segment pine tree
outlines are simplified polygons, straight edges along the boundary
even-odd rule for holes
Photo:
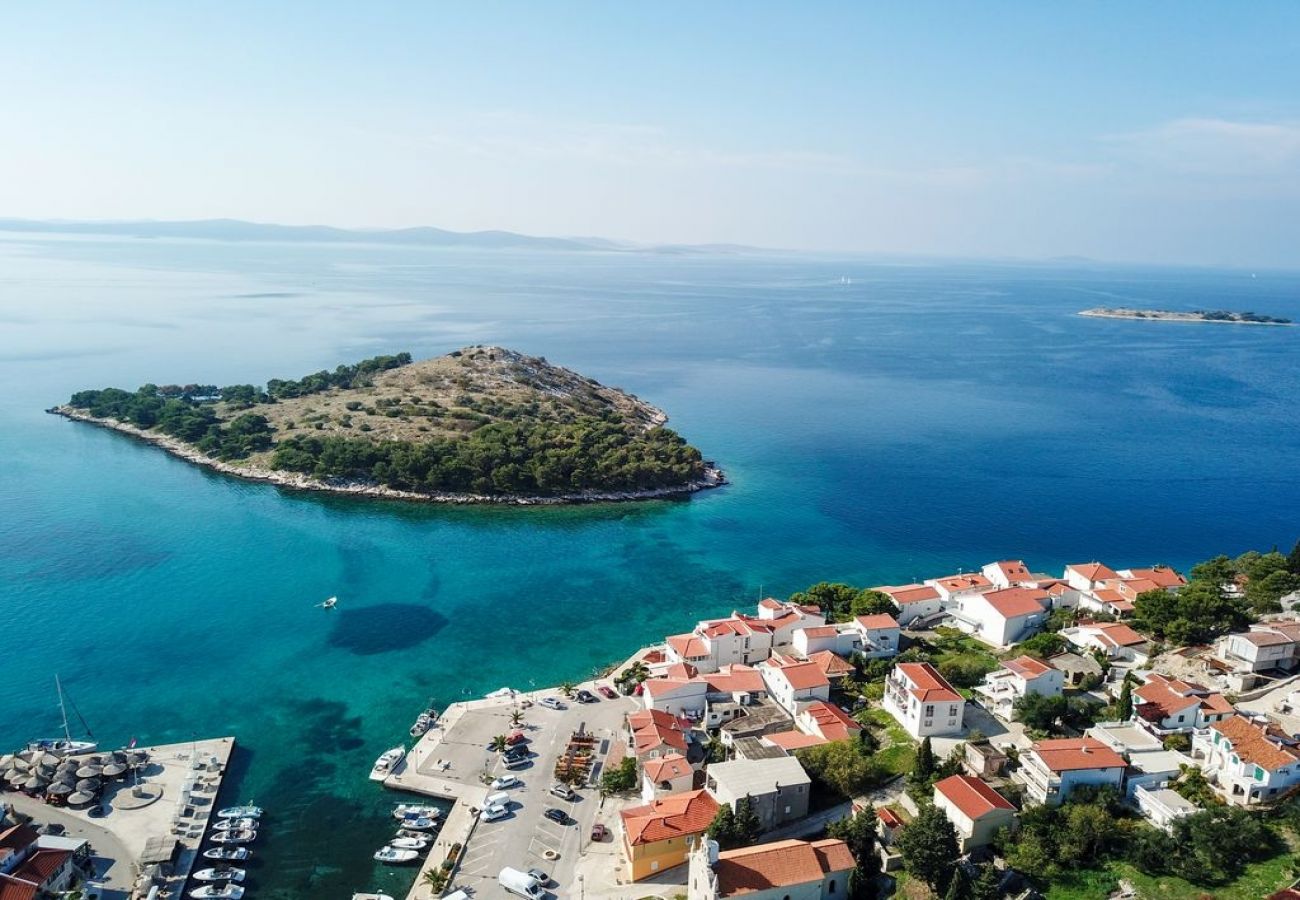
[[[972,900],[1001,900],[1002,894],[1000,887],[1002,879],[1002,872],[997,867],[990,863],[980,867],[978,876],[975,880],[971,894]]]
[[[921,743],[917,752],[912,776],[914,781],[918,783],[924,783],[929,781],[935,773],[936,763],[930,738],[926,736]]]
[[[734,833],[737,846],[748,846],[756,843],[762,831],[762,823],[754,809],[752,800],[748,795],[736,801],[734,813]]]
[[[955,829],[942,810],[928,804],[902,831],[898,839],[898,847],[903,857],[904,865],[908,872],[926,883],[933,891],[938,892],[945,889],[959,858],[959,849]]]
[[[1287,568],[1289,572],[1296,575],[1300,575],[1300,540],[1298,540],[1287,558]]]
[[[1121,721],[1127,721],[1133,716],[1133,709],[1132,686],[1128,676],[1126,674],[1118,701],[1118,719]]]
[[[720,849],[725,850],[734,848],[740,845],[737,839],[736,823],[733,811],[729,804],[722,804],[711,823],[706,831],[707,836],[718,843]]]
[[[962,866],[957,866],[953,872],[948,888],[944,896],[944,900],[973,900],[971,884]]]

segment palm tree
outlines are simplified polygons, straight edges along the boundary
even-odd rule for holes
[[[572,698],[575,692],[576,687],[572,681],[564,681],[560,687],[562,694],[567,698]]]
[[[510,719],[512,726],[517,727],[524,721],[524,714],[520,709],[515,709],[512,713]]]
[[[491,744],[492,749],[498,752],[504,752],[508,745],[507,739],[507,735],[498,735],[493,737]]]

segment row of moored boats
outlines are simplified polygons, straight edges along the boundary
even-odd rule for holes
[[[258,806],[245,805],[220,809],[216,815],[217,820],[212,826],[208,839],[215,845],[202,852],[203,859],[215,864],[192,873],[191,879],[204,883],[188,895],[197,900],[240,900],[246,892],[242,884],[246,876],[246,870],[233,865],[251,858],[252,851],[247,845],[256,841],[263,810]]]
[[[432,842],[431,832],[436,828],[441,811],[433,806],[410,804],[398,804],[393,811],[393,816],[398,822],[398,829],[395,836],[382,848],[374,854],[374,860],[389,865],[401,865],[414,862],[427,851]]]

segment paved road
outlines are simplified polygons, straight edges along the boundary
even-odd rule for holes
[[[573,733],[581,726],[597,737],[597,763],[602,763],[610,748],[622,739],[623,717],[640,706],[632,697],[585,704],[566,701],[567,709],[557,711],[536,705],[526,711],[525,729],[533,754],[530,767],[506,771],[496,754],[486,749],[493,736],[508,730],[509,708],[497,714],[469,712],[456,727],[455,744],[446,744],[442,751],[458,767],[487,768],[491,775],[517,775],[523,783],[509,790],[512,800],[510,815],[498,821],[478,823],[454,880],[455,886],[473,890],[476,900],[511,897],[496,882],[501,867],[510,866],[524,870],[537,867],[551,875],[550,891],[557,897],[575,896],[575,866],[581,853],[590,845],[591,826],[598,817],[613,831],[613,805],[606,803],[604,811],[596,788],[580,788],[575,799],[568,802],[550,794],[555,763]],[[543,817],[547,808],[561,809],[569,820],[563,825]],[[558,856],[553,861],[546,858],[548,851]]]
[[[4,796],[3,802],[9,804],[19,813],[33,817],[35,825],[50,823],[63,825],[66,835],[83,839],[90,843],[96,872],[95,882],[99,896],[107,900],[123,900],[129,895],[134,883],[135,869],[132,856],[115,836],[105,829],[36,799],[19,794],[9,793]]]

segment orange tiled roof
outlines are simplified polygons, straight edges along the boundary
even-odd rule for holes
[[[855,621],[862,629],[895,629],[899,628],[899,624],[894,617],[886,613],[855,617]]]
[[[930,580],[950,592],[954,592],[988,587],[992,586],[992,582],[981,574],[974,573],[954,575]]]
[[[1173,588],[1186,584],[1186,579],[1178,572],[1170,567],[1161,565],[1148,568],[1134,569],[1129,570],[1130,576],[1135,579],[1148,580],[1163,588]]]
[[[741,664],[728,664],[720,668],[718,672],[697,677],[707,684],[709,691],[716,693],[761,692],[766,690],[761,674],[757,669]]]
[[[997,810],[1015,810],[1014,805],[990,786],[979,779],[964,775],[954,775],[937,782],[934,786],[935,791],[943,796],[972,821],[977,821],[984,816]]]
[[[1037,589],[1017,587],[1013,587],[990,592],[983,595],[986,602],[1004,618],[1011,618],[1042,613],[1049,600],[1049,595],[1045,592]]]
[[[1139,699],[1138,710],[1142,717],[1151,720],[1154,715],[1158,720],[1168,718],[1187,708],[1200,705],[1200,698],[1196,696],[1185,696],[1170,688],[1167,684],[1152,680],[1132,692]]]
[[[708,656],[709,652],[704,642],[693,634],[682,634],[668,637],[667,642],[674,652],[684,659],[704,657]]]
[[[1127,762],[1112,749],[1095,738],[1082,738],[1078,739],[1066,739],[1046,740],[1035,743],[1032,748],[1043,761],[1049,770],[1056,772],[1091,769],[1114,768],[1124,768]]]
[[[953,701],[963,699],[930,663],[900,663],[896,667],[913,685],[911,692],[920,701]]]
[[[808,716],[822,736],[829,740],[841,740],[846,739],[860,732],[862,726],[836,706],[824,701],[818,701],[807,706],[800,714]]]
[[[814,662],[802,662],[786,661],[768,665],[769,669],[779,672],[788,682],[794,690],[805,690],[829,686],[829,680],[821,668]]]
[[[934,587],[920,584],[910,584],[901,586],[883,586],[872,589],[885,594],[900,606],[912,603],[930,601],[939,599],[939,593]]]
[[[1146,643],[1146,639],[1128,625],[1120,623],[1093,623],[1080,627],[1085,627],[1095,630],[1104,643],[1108,643],[1114,646],[1131,646]]]
[[[811,655],[808,660],[817,666],[820,671],[828,678],[841,676],[854,671],[854,666],[832,651],[826,650]]]
[[[663,746],[667,746],[683,752],[686,750],[686,737],[674,716],[662,710],[642,710],[628,715],[628,726],[632,733],[634,753],[639,756]]]
[[[719,804],[703,788],[657,799],[648,804],[623,810],[620,814],[629,844],[638,845],[653,843],[677,837],[700,834],[707,829],[719,808]]]
[[[37,848],[11,874],[16,878],[42,885],[58,871],[72,854],[70,850],[47,848]]]
[[[1088,581],[1097,582],[1118,578],[1117,573],[1103,564],[1095,561],[1089,563],[1067,565],[1067,571],[1073,571],[1081,575]]]
[[[1243,716],[1235,715],[1208,726],[1231,741],[1234,751],[1240,759],[1270,771],[1300,761],[1300,749],[1282,744],[1278,739],[1287,739],[1287,735],[1271,722],[1266,726],[1258,725]]]
[[[849,872],[855,864],[847,845],[843,840],[831,839],[809,842],[792,839],[721,852],[715,867],[720,896],[729,897],[820,882],[830,873]]]
[[[674,753],[655,759],[647,760],[643,765],[643,772],[653,782],[657,783],[671,780],[691,774],[693,770],[684,756]]]
[[[1014,659],[1003,662],[1003,667],[1019,675],[1026,680],[1032,680],[1055,670],[1054,666],[1029,656],[1021,656]]]
[[[807,747],[830,743],[827,739],[819,736],[791,730],[793,731],[779,732],[762,736],[762,741],[785,750],[789,752]]]
[[[832,625],[824,625],[818,626],[808,627],[802,630],[807,637],[832,637],[838,635],[838,630]]]
[[[1031,574],[1022,560],[1005,560],[999,561],[994,564],[1007,580],[1013,584],[1019,581],[1026,581],[1031,580]]]

